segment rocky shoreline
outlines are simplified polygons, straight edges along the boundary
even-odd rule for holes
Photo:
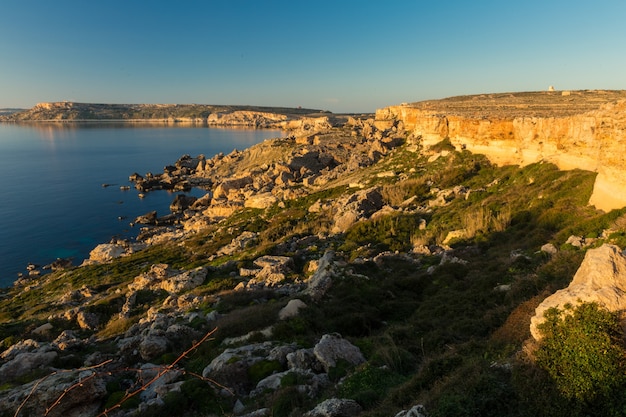
[[[587,205],[595,175],[579,170],[564,172],[545,162],[522,168],[496,166],[483,157],[455,147],[448,137],[431,145],[401,118],[349,118],[337,125],[324,118],[298,122],[286,136],[214,157],[184,155],[161,173],[132,173],[130,178],[137,191],[206,189],[204,197],[175,196],[167,216],[150,212],[131,221],[142,228],[135,241],[113,241],[96,246],[80,267],[69,267],[44,276],[25,277],[0,296],[3,348],[0,358],[0,415],[99,416],[117,417],[174,415],[185,410],[197,415],[344,417],[375,415],[422,417],[432,408],[441,415],[451,403],[460,414],[493,414],[498,404],[517,409],[534,406],[526,400],[537,386],[559,400],[531,363],[540,340],[541,313],[552,306],[590,300],[612,310],[624,308],[613,296],[623,293],[626,257],[617,244],[626,242],[626,213],[602,214]]]

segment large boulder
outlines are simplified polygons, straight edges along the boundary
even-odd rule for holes
[[[315,356],[327,372],[332,368],[336,366],[338,361],[343,360],[355,366],[366,361],[359,348],[350,343],[348,340],[344,339],[338,334],[325,334],[315,346],[313,352]]]
[[[106,263],[112,261],[112,260],[121,256],[127,251],[124,246],[120,244],[113,244],[109,243],[107,244],[100,244],[95,247],[90,253],[89,261],[95,263]]]
[[[595,302],[610,311],[617,312],[626,311],[626,256],[620,248],[614,245],[605,244],[598,248],[588,250],[582,263],[568,287],[558,291],[544,300],[535,310],[535,316],[531,318],[531,324],[530,328],[532,336],[538,341],[541,337],[537,326],[544,321],[544,312],[553,307],[563,308],[566,304],[576,305],[582,302]]]
[[[34,351],[24,351],[15,355],[12,359],[0,366],[0,381],[9,381],[26,375],[37,369],[44,369],[49,365],[57,358],[58,354],[52,347],[45,345]]]
[[[103,400],[107,394],[105,379],[92,370],[75,370],[55,373],[27,384],[19,386],[11,390],[0,391],[0,415],[40,416],[59,417],[88,417],[100,415]],[[22,411],[17,412],[18,408]]]

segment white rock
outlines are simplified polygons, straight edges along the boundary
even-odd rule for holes
[[[575,306],[581,302],[596,302],[601,306],[611,311],[626,311],[626,255],[615,245],[605,244],[598,248],[588,250],[582,263],[569,286],[556,292],[544,300],[535,310],[535,316],[531,318],[530,330],[533,337],[538,340],[542,337],[536,327],[544,321],[544,312],[553,307],[558,307],[562,309],[564,305],[568,303]]]
[[[299,310],[307,306],[302,300],[298,299],[293,299],[288,302],[288,304],[279,311],[279,319],[284,320],[288,318],[298,316]]]
[[[337,365],[337,361],[341,359],[347,361],[353,365],[357,365],[366,361],[359,348],[353,345],[348,341],[344,339],[338,334],[325,334],[315,346],[313,352],[318,361],[321,362],[326,372]]]

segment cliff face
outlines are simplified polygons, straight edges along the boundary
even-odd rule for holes
[[[546,93],[525,94],[524,103],[516,103],[510,95],[481,100],[482,96],[465,106],[450,106],[446,100],[388,107],[378,110],[376,114],[377,123],[384,124],[394,120],[402,121],[405,129],[422,138],[423,144],[427,146],[448,137],[456,147],[485,155],[493,162],[499,165],[525,165],[540,161],[552,162],[562,170],[581,169],[598,173],[590,203],[600,209],[609,210],[626,206],[626,117],[626,97],[623,92],[590,92],[572,93],[567,92],[550,95]]]

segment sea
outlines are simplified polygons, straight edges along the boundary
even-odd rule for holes
[[[24,124],[0,123],[0,288],[11,286],[20,273],[26,274],[28,263],[44,266],[59,258],[71,258],[74,265],[79,265],[97,244],[109,242],[114,237],[132,239],[138,234],[138,227],[130,224],[137,216],[156,210],[159,216],[169,214],[169,205],[179,192],[151,191],[142,198],[127,178],[134,173],[162,173],[165,165],[172,165],[184,154],[195,156],[202,154],[209,158],[219,153],[228,154],[235,149],[242,150],[269,138],[282,137],[282,131],[271,130],[214,128],[203,126],[101,122],[71,123],[42,122]],[[205,194],[206,190],[194,189],[187,194],[199,197]],[[131,186],[130,190],[123,190],[122,186]]]

